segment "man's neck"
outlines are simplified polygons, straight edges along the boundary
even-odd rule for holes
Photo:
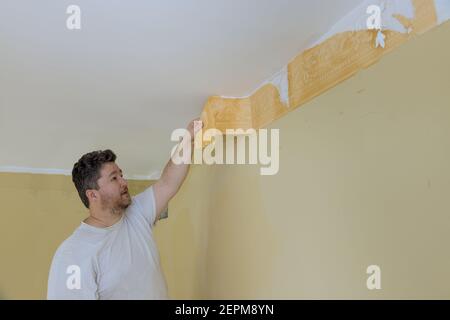
[[[106,228],[111,226],[118,222],[121,218],[124,213],[124,211],[118,212],[113,212],[108,212],[96,213],[90,212],[90,216],[84,220],[85,223],[92,226],[102,228]]]

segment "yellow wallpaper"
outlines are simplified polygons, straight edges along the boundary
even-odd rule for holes
[[[295,109],[343,81],[354,75],[359,71],[377,62],[383,56],[415,36],[422,34],[436,26],[437,22],[434,0],[413,0],[415,15],[414,19],[408,19],[400,15],[395,16],[403,25],[411,27],[411,33],[401,33],[393,31],[384,31],[386,38],[386,48],[375,47],[376,30],[369,30],[340,33],[313,47],[301,53],[288,64],[288,80],[289,102],[283,103],[280,99],[280,94],[277,88],[271,84],[264,85],[248,98],[223,98],[214,96],[209,99],[205,105],[201,118],[205,125],[205,129],[216,128],[224,133],[228,129],[244,129],[253,128],[258,129],[266,126],[290,111]]]

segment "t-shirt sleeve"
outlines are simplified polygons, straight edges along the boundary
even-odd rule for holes
[[[149,223],[152,228],[154,224],[156,217],[156,203],[154,191],[153,186],[150,186],[142,192],[138,194],[133,198],[136,203],[138,212],[145,218],[145,220]]]
[[[91,262],[89,259],[74,259],[72,254],[65,252],[57,251],[52,262],[49,274],[47,296],[48,300],[99,300],[98,289],[96,281],[96,274]]]

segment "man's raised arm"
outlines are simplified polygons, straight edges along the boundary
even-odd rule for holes
[[[159,180],[153,185],[155,197],[156,215],[156,222],[160,217],[161,213],[166,209],[170,200],[175,196],[185,179],[189,169],[190,164],[183,163],[179,164],[175,164],[170,158],[163,171]],[[199,121],[198,117],[190,122],[187,128],[188,136],[185,138],[190,139],[192,147],[195,135],[201,128],[194,128],[195,121]],[[174,154],[178,154],[183,142],[182,140],[178,145]],[[193,149],[191,146],[191,155]]]

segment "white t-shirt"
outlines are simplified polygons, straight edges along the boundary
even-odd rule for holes
[[[160,264],[159,252],[153,237],[153,228],[156,216],[155,199],[153,187],[149,187],[143,192],[132,198],[132,202],[118,222],[107,228],[98,228],[82,222],[72,235],[61,244],[57,250],[53,259],[49,275],[47,298],[52,299],[168,299],[166,282]]]

